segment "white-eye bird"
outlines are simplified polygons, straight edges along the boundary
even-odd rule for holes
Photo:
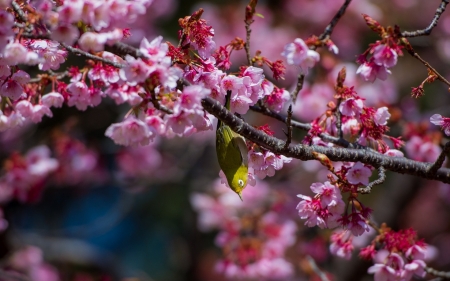
[[[216,151],[220,167],[225,175],[228,183],[231,189],[238,194],[242,201],[242,190],[246,187],[248,178],[248,150],[244,138],[240,135],[231,130],[231,128],[219,120],[218,121],[216,135]],[[231,91],[228,90],[225,107],[230,111],[230,101]]]

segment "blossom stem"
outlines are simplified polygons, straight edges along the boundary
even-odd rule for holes
[[[450,278],[450,272],[440,271],[434,269],[430,267],[425,267],[425,271],[428,273],[437,277],[445,278],[446,279]]]

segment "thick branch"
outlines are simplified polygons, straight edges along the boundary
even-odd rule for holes
[[[420,30],[412,31],[405,31],[401,33],[402,38],[403,37],[416,37],[425,35],[429,35],[433,29],[437,24],[440,18],[440,17],[445,10],[446,6],[449,4],[449,0],[442,0],[441,4],[439,6],[436,11],[434,16],[429,26],[424,29]]]
[[[437,180],[446,183],[450,183],[450,169],[444,168],[437,169],[436,175],[428,173],[429,167],[433,164],[415,161],[402,157],[393,157],[384,155],[368,149],[356,149],[332,147],[312,146],[308,146],[300,144],[283,149],[285,142],[274,137],[270,136],[246,123],[227,110],[217,101],[209,97],[202,99],[202,104],[205,110],[216,117],[229,126],[233,130],[256,144],[275,153],[302,160],[314,160],[314,152],[323,154],[333,161],[338,161],[361,162],[373,166],[377,168],[382,166],[387,170],[399,173],[413,175],[428,179]]]

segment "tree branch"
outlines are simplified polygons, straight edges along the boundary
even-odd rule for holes
[[[446,183],[450,183],[450,169],[444,168],[438,169],[435,174],[428,173],[429,167],[433,164],[410,160],[404,157],[393,157],[381,154],[369,149],[355,149],[335,147],[309,146],[300,144],[283,149],[285,142],[277,138],[268,135],[263,132],[256,129],[237,117],[226,109],[217,101],[209,97],[202,99],[202,104],[205,110],[216,117],[229,126],[234,131],[240,134],[247,139],[272,152],[294,158],[306,161],[315,159],[313,153],[320,153],[325,155],[332,161],[338,161],[361,162],[372,166],[378,168],[382,166],[387,170],[399,173],[413,175],[427,179],[437,180]]]
[[[412,31],[405,31],[401,33],[402,38],[403,37],[415,37],[432,34],[431,33],[433,29],[437,24],[440,18],[440,17],[445,10],[447,5],[449,4],[449,0],[442,0],[441,4],[439,6],[436,11],[434,16],[429,26],[424,29],[420,30]]]
[[[333,31],[334,28],[340,19],[344,14],[351,1],[352,0],[346,0],[339,10],[335,15],[331,21],[325,29],[323,33],[318,37],[321,40],[323,40],[330,36]]]

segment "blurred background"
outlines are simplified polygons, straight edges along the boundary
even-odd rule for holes
[[[45,159],[56,159],[60,165],[42,177],[23,184],[28,186],[24,194],[11,194],[11,188],[0,180],[0,200],[3,204],[3,231],[0,235],[0,254],[4,270],[0,272],[0,280],[8,280],[6,273],[11,268],[27,268],[25,262],[40,264],[39,270],[29,280],[227,280],[225,274],[219,272],[218,261],[230,253],[222,246],[214,220],[227,216],[227,207],[240,211],[232,215],[239,220],[255,211],[221,197],[228,191],[220,187],[214,143],[215,131],[203,132],[185,138],[159,139],[147,147],[120,147],[104,136],[107,127],[123,118],[129,109],[128,105],[118,106],[111,100],[104,99],[100,106],[82,111],[66,107],[53,110],[54,118],[44,118],[43,122],[0,134],[0,153],[4,164],[3,177],[7,177],[22,159],[31,159],[38,148]],[[366,83],[356,76],[356,57],[379,38],[364,24],[361,14],[367,14],[385,26],[399,25],[402,30],[415,30],[428,25],[441,1],[398,0],[384,1],[354,0],[330,37],[340,50],[338,56],[321,49],[321,64],[311,72],[293,112],[297,120],[308,122],[325,112],[327,102],[333,99],[333,84],[342,65],[347,67],[347,85],[353,85],[358,93],[372,106],[389,106],[391,114],[391,136],[404,136],[405,141],[415,135],[439,148],[441,131],[428,125],[429,117],[435,113],[450,116],[448,88],[437,82],[425,86],[425,96],[419,99],[411,99],[411,87],[417,87],[427,76],[426,68],[407,54],[401,57],[388,80]],[[258,182],[256,188],[259,217],[274,211],[285,221],[292,222],[294,241],[284,250],[292,274],[281,280],[319,280],[307,262],[307,257],[312,257],[320,268],[334,280],[371,280],[373,276],[366,275],[368,265],[355,257],[350,261],[332,257],[328,250],[329,232],[305,227],[296,212],[297,194],[312,195],[309,187],[313,182],[326,180],[326,172],[316,163],[293,160],[272,176]],[[374,218],[378,223],[385,222],[394,229],[413,227],[426,242],[437,248],[431,265],[442,270],[450,270],[450,218],[450,187],[446,185],[413,177],[389,173],[387,181],[362,199],[374,212]],[[333,0],[260,0],[256,10],[265,18],[257,18],[252,27],[251,51],[261,50],[264,56],[272,60],[280,59],[284,45],[296,39],[320,34],[344,1]],[[204,9],[203,16],[214,29],[217,46],[225,45],[237,36],[245,39],[244,18],[245,1],[197,1],[155,0],[146,13],[131,27],[130,44],[137,45],[144,36],[151,40],[159,34],[172,43],[177,42],[178,18],[189,15],[200,7]],[[450,13],[446,11],[431,36],[410,39],[416,51],[446,77],[450,79]],[[243,117],[254,126],[268,124],[278,137],[283,138],[283,124],[252,112]],[[276,82],[278,86],[291,90],[295,82],[296,70],[289,67],[285,80]],[[232,55],[232,69],[236,70],[246,57],[243,52]],[[201,217],[216,206],[226,213],[216,218]],[[72,55],[65,65],[84,65],[84,61]],[[305,132],[293,131],[296,141],[300,142]],[[21,174],[13,174],[17,183],[21,183]],[[206,198],[221,199],[215,203]]]

